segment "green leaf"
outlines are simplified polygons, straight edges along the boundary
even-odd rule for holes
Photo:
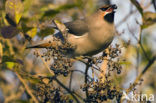
[[[143,23],[142,28],[146,28],[156,23],[156,13],[150,12],[145,12],[143,15]]]
[[[45,12],[42,17],[41,19],[43,19],[45,17],[53,17],[57,14],[64,10],[68,10],[72,8],[80,6],[77,4],[64,4],[66,5],[62,5],[55,9],[53,9],[45,11]]]
[[[131,62],[127,61],[120,61],[119,63],[122,65],[131,65]]]
[[[80,9],[84,9],[85,7],[85,1],[81,0],[76,0],[76,3],[79,8]]]
[[[28,76],[30,77],[25,77],[25,79],[29,80],[29,82],[36,84],[36,83],[40,83],[40,79],[32,77]]]
[[[137,8],[141,15],[143,15],[143,10],[141,6],[140,5],[137,0],[130,0],[133,5],[135,5],[136,9]]]
[[[57,8],[57,10],[68,10],[78,6],[77,4],[66,4],[64,5],[63,5]]]
[[[40,32],[37,34],[41,37],[44,37],[50,35],[54,33],[54,29],[49,27],[45,27],[47,28],[41,28]]]
[[[12,56],[8,56],[4,55],[2,58],[2,63],[11,62],[17,63],[23,65],[24,64],[22,60],[18,59],[16,59]]]
[[[45,11],[45,12],[42,17],[42,18],[47,17],[53,17],[61,11],[57,10],[47,10],[49,11]]]
[[[12,38],[19,33],[19,31],[16,27],[12,26],[6,26],[2,27],[0,31],[1,31],[1,35],[5,38],[10,39]]]
[[[7,68],[12,69],[15,65],[15,63],[13,62],[5,62],[5,63],[7,67]]]
[[[24,8],[23,12],[27,12],[30,8],[32,6],[33,0],[26,0],[23,2]]]
[[[2,62],[8,62],[12,61],[13,63],[14,60],[12,56],[8,56],[4,55],[2,59]]]
[[[32,27],[30,27],[26,25],[26,24],[22,22],[21,24],[22,28],[22,31],[25,33],[34,28]]]
[[[37,33],[37,27],[35,27],[33,28],[26,33],[29,37],[33,38]]]
[[[7,13],[9,17],[17,24],[18,24],[20,19],[22,15],[23,8],[23,4],[22,4],[21,0],[7,0],[5,4],[6,15]]]

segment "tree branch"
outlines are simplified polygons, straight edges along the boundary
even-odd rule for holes
[[[31,90],[25,81],[18,73],[18,72],[15,71],[16,74],[18,78],[24,86],[27,92],[32,98],[35,103],[39,103],[37,99],[33,94]]]
[[[155,9],[156,12],[156,0],[152,0],[153,5]]]
[[[70,89],[68,88],[55,77],[54,76],[54,80],[62,87],[69,93],[70,93],[73,98],[74,98],[77,103],[81,103],[80,102]]]
[[[150,66],[155,62],[156,58],[156,56],[153,57],[153,58],[149,60],[148,64],[146,65],[144,69],[141,73],[136,79],[132,85],[130,85],[130,86],[127,90],[127,92],[129,92],[136,86],[138,82],[147,71],[148,69],[149,71]]]
[[[88,80],[88,76],[89,64],[89,59],[87,65],[86,63],[85,76],[85,84],[87,84]],[[89,95],[88,92],[88,88],[86,86],[86,97],[87,99]]]

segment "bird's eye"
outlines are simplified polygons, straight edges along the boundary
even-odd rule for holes
[[[109,8],[108,7],[104,8],[105,7],[101,8],[100,9],[100,10],[105,11]]]

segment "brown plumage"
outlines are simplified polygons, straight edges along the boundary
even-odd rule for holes
[[[76,47],[72,53],[70,54],[65,54],[72,56],[72,57],[85,55],[89,56],[94,55],[100,52],[108,47],[111,43],[113,39],[115,34],[114,21],[114,17],[115,11],[113,10],[118,8],[117,7],[116,5],[106,5],[108,6],[103,6],[103,7],[98,9],[95,13],[88,17],[82,20],[78,20],[71,22],[65,23],[66,27],[69,29],[67,38],[66,38],[69,43]],[[35,45],[28,47],[29,48],[39,48],[54,47],[51,45],[52,44],[47,42]]]

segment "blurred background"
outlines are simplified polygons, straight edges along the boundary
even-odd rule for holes
[[[100,7],[106,4],[116,4],[118,7],[115,14],[115,18],[116,36],[111,46],[118,44],[122,51],[119,57],[122,62],[119,64],[123,67],[120,74],[113,73],[112,79],[115,86],[121,88],[120,91],[125,91],[135,80],[144,69],[152,58],[156,56],[156,23],[156,18],[155,14],[156,10],[156,4],[154,0],[137,0],[140,6],[135,6],[138,5],[132,1],[136,0],[0,0],[0,31],[1,29],[0,38],[0,103],[23,103],[32,102],[32,96],[29,90],[36,96],[38,90],[36,85],[42,86],[35,77],[38,76],[49,76],[50,74],[42,59],[34,54],[35,50],[28,50],[24,48],[29,44],[34,43],[47,39],[57,31],[51,28],[53,18],[62,22],[66,22],[84,18],[85,16],[89,16],[94,12]],[[76,61],[72,67],[74,70],[78,70],[82,72],[73,72],[73,74],[69,73],[66,77],[62,76],[58,76],[58,78],[65,86],[69,87],[70,78],[72,77],[72,81],[71,85],[70,90],[75,92],[83,97],[85,96],[84,92],[79,87],[84,84],[84,78],[85,66],[82,62]],[[156,96],[156,63],[152,62],[146,73],[139,79],[143,79],[140,85],[136,87],[138,93],[152,94]],[[37,50],[42,54],[46,51],[45,49]],[[138,7],[141,7],[143,11],[143,16],[139,10]],[[46,63],[49,67],[52,61],[47,61]],[[90,69],[88,75],[93,76]],[[50,80],[44,80],[45,84]],[[106,101],[111,103],[116,101]],[[11,15],[7,18],[7,14]],[[68,95],[68,92],[63,93]],[[148,15],[150,18],[149,20]],[[45,89],[47,88],[43,87]]]

